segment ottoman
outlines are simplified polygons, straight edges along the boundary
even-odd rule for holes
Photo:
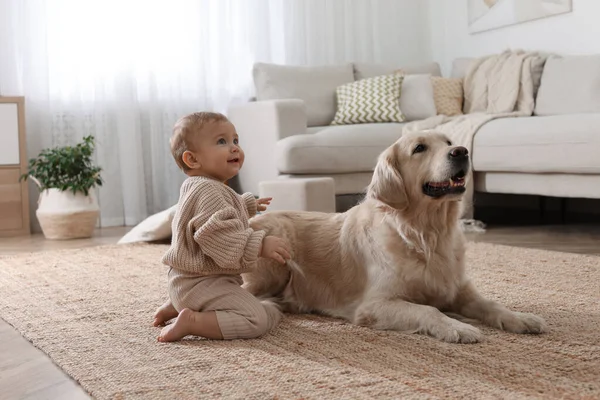
[[[336,211],[335,192],[335,186],[333,178],[299,178],[264,181],[259,183],[259,197],[272,197],[273,199],[266,212],[273,211],[283,210],[290,211],[311,211],[332,213]]]

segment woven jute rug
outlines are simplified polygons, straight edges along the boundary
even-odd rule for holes
[[[538,313],[548,321],[551,332],[540,336],[511,334],[484,328],[486,341],[472,345],[447,344],[425,336],[388,331],[380,332],[317,316],[286,316],[278,328],[259,340],[211,341],[190,337],[178,343],[157,343],[158,328],[151,327],[153,311],[166,299],[166,269],[159,261],[167,246],[141,244],[42,253],[0,258],[0,316],[48,355],[94,397],[101,399],[181,399],[204,398],[208,399],[445,398],[600,398],[600,258],[596,257],[471,243],[468,250],[469,271],[482,292],[516,310]]]

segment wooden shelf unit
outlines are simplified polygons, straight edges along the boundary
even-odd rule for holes
[[[26,235],[30,234],[29,197],[27,182],[19,182],[19,177],[27,171],[26,131],[25,126],[25,103],[23,97],[0,97],[0,237]]]

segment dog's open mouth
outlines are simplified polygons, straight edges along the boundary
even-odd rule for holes
[[[423,185],[423,193],[428,196],[432,197],[437,198],[450,194],[461,194],[465,192],[465,178],[466,174],[464,170],[460,170],[460,171],[445,181],[437,182],[428,182]]]
[[[228,159],[228,163],[239,163],[239,158],[233,158],[229,160]]]

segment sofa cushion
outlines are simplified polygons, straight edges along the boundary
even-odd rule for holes
[[[556,115],[578,113],[600,113],[600,55],[587,56],[551,57],[546,61],[536,102],[535,115]]]
[[[433,62],[426,64],[406,67],[372,63],[354,63],[354,74],[355,80],[358,80],[383,75],[390,74],[399,70],[406,74],[428,74],[434,76],[441,76],[441,70],[438,63]]]
[[[481,127],[475,136],[473,144],[473,167],[475,171],[481,171],[545,173],[570,173],[593,174],[600,173],[600,113],[596,114],[578,114],[538,117],[503,118],[492,120]]]
[[[404,123],[377,123],[308,128],[308,133],[288,137],[277,142],[276,155],[278,169],[281,174],[318,174],[364,172],[373,172],[379,154],[401,137]]]
[[[404,75],[396,74],[388,74],[364,79],[350,83],[344,84],[337,88],[337,111],[331,125],[342,125],[366,123],[403,122],[405,118],[400,108],[399,102]]]
[[[328,66],[290,66],[262,63],[255,63],[253,73],[257,100],[300,99],[305,102],[307,113],[307,126],[321,126],[330,124],[336,112],[336,87],[354,81],[353,65],[350,63],[342,65]]]
[[[431,75],[427,74],[412,74],[405,75],[402,83],[402,87],[400,99],[400,108],[407,121],[411,121],[425,119],[436,115],[437,111],[434,97],[433,86],[431,80]]]

